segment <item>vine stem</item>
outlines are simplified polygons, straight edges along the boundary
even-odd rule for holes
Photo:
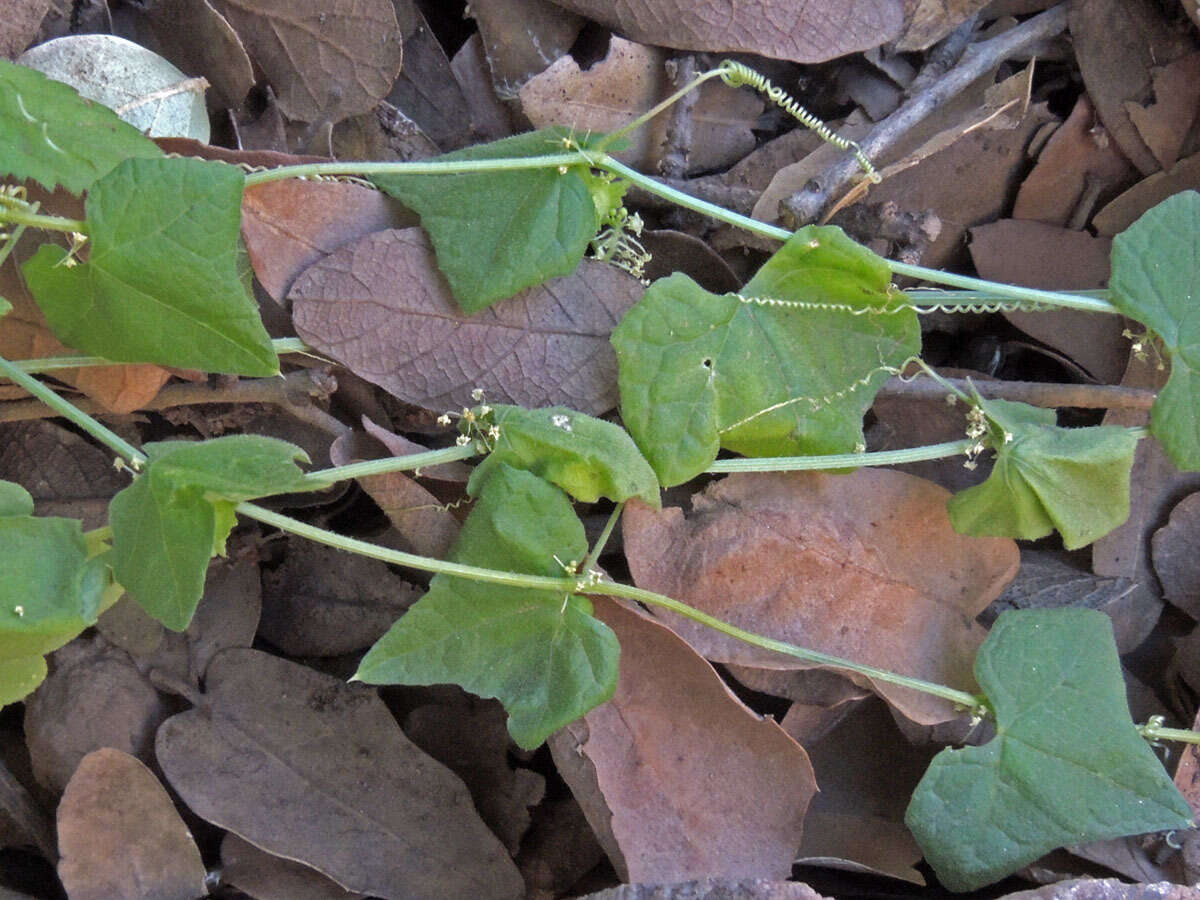
[[[566,153],[532,157],[397,163],[391,162],[370,163],[350,161],[287,166],[246,174],[245,181],[246,187],[287,179],[329,176],[410,175],[441,175],[553,168],[564,166],[592,165],[593,154],[577,151]]]
[[[954,441],[908,449],[803,457],[770,457],[717,460],[705,472],[712,473],[795,471],[813,471],[903,464],[949,457],[965,453],[975,442],[968,439]]]
[[[1184,743],[1200,745],[1200,732],[1187,730],[1164,727],[1150,723],[1135,726],[1140,735],[1148,741],[1167,740]]]
[[[304,480],[311,490],[320,490],[326,488],[339,481],[401,471],[408,471],[466,459],[478,455],[479,451],[473,443],[462,446],[455,446],[437,450],[361,462],[307,473]]]
[[[129,363],[114,361],[101,356],[78,356],[50,357],[11,361],[14,366],[29,374],[40,373],[72,368],[99,367],[131,365]],[[314,349],[298,338],[281,338],[270,341],[277,355],[290,354],[316,355]]]
[[[45,230],[73,233],[89,234],[86,221],[38,213],[11,206],[0,206],[0,221]]]

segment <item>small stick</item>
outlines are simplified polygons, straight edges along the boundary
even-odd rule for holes
[[[973,389],[985,398],[1017,401],[1048,408],[1069,407],[1080,408],[1149,410],[1156,397],[1155,391],[1114,385],[1068,384],[1009,381],[989,381],[946,378],[947,382],[968,394]],[[893,378],[882,386],[878,396],[883,397],[936,400],[947,396],[946,388],[935,382],[921,378],[909,381]]]

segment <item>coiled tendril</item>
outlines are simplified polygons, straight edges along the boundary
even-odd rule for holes
[[[870,182],[878,185],[882,178],[865,154],[858,143],[838,135],[820,119],[812,114],[780,87],[774,85],[765,77],[750,67],[732,60],[724,60],[717,69],[724,83],[732,87],[749,86],[766,96],[769,100],[792,116],[804,126],[817,134],[825,141],[843,150],[852,150],[856,160]]]

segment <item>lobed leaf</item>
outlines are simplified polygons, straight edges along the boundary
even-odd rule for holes
[[[32,179],[51,191],[60,185],[72,194],[82,193],[127,157],[158,158],[163,153],[152,141],[106,106],[83,99],[75,90],[32,69],[0,59],[0,168],[0,172],[21,181]]]
[[[236,502],[304,488],[305,482],[295,460],[307,461],[307,456],[296,446],[268,437],[230,436],[199,443],[178,441],[145,445],[150,460],[133,483],[118,493],[110,503],[109,518],[113,533],[112,565],[117,579],[149,614],[172,630],[183,631],[190,622],[202,594],[209,558],[223,551],[224,542],[235,521],[233,510]]]
[[[376,175],[371,180],[380,188],[416,211],[435,249],[438,263],[460,307],[469,314],[484,309],[493,303],[553,278],[573,272],[599,227],[599,216],[588,185],[586,167],[576,166],[563,173],[553,168],[531,169],[447,175]],[[564,130],[545,129],[445,154],[438,161],[457,161],[538,156],[564,152]]]
[[[1180,470],[1200,471],[1200,293],[1200,192],[1184,191],[1156,205],[1113,240],[1110,288],[1112,301],[1122,313],[1145,324],[1160,336],[1171,362],[1170,378],[1157,397],[1151,411],[1151,431]]]
[[[493,450],[473,471],[466,490],[475,496],[498,465],[506,465],[531,472],[561,488],[573,497],[584,502],[594,502],[603,496],[618,503],[636,495],[656,508],[660,506],[658,481],[649,464],[626,432],[613,424],[561,406],[531,410],[515,406],[499,405],[494,407],[493,420],[499,431]]]
[[[422,684],[455,683],[479,695],[498,698],[509,712],[509,731],[520,746],[531,749],[541,744],[550,734],[611,697],[616,687],[619,648],[613,631],[593,617],[591,602],[584,596],[478,582],[440,574],[432,580],[430,590],[369,650],[354,677],[372,684]],[[583,528],[564,493],[535,475],[500,463],[488,477],[449,557],[455,562],[536,575],[563,576],[563,564],[584,559],[587,547]]]
[[[91,252],[86,262],[68,265],[64,248],[46,244],[21,267],[30,289],[56,335],[67,345],[120,362],[149,362],[221,372],[263,376],[278,374],[278,361],[255,304],[239,274],[239,230],[243,175],[235,166],[193,159],[128,159],[93,185],[86,200]]]
[[[840,228],[808,226],[795,233],[740,292],[714,296],[681,273],[656,281],[611,335],[618,357],[622,418],[664,486],[680,484],[706,469],[721,447],[752,456],[851,452],[863,439],[861,420],[883,381],[921,346],[916,315],[890,285],[890,272],[882,259],[846,237]]]
[[[975,675],[996,712],[996,737],[986,745],[939,752],[916,789],[905,820],[943,884],[954,891],[972,890],[993,882],[1057,847],[1191,825],[1192,811],[1130,719],[1122,674],[1109,619],[1093,609],[1007,611],[1000,616],[976,658]]]
[[[1056,412],[1012,401],[983,399],[976,395],[976,401],[986,414],[997,461],[987,481],[956,494],[947,504],[952,524],[960,534],[1036,540],[1058,529],[1068,549],[1076,549],[1101,538],[1127,520],[1130,508],[1130,477],[1137,441],[1136,430],[1108,425],[1071,429],[1055,426]]]

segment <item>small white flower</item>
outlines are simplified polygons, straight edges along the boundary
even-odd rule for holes
[[[500,435],[500,429],[497,425],[493,425],[488,428],[487,433],[487,437],[493,439],[497,439]]]
[[[562,414],[556,414],[551,417],[551,424],[567,432],[571,432],[572,430],[569,417]]]
[[[23,605],[18,605],[14,607],[13,612],[19,617],[23,617],[25,612]]]
[[[471,398],[477,402],[482,400],[484,395],[484,390],[478,387],[472,390],[471,394]]]
[[[468,435],[459,435],[456,439],[456,445],[461,447],[467,445],[471,440]]]
[[[480,406],[479,414],[482,416],[488,416],[492,411],[491,407],[487,405]]]
[[[451,424],[451,420],[449,414],[443,414],[437,418],[437,424],[443,426],[447,426]]]

